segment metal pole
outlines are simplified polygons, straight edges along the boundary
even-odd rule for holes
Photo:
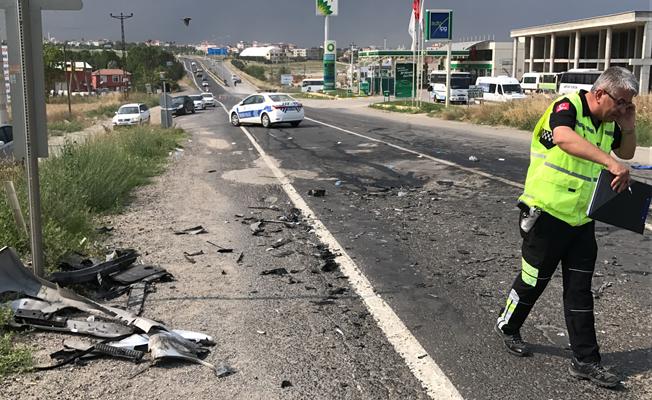
[[[22,89],[25,106],[24,116],[25,138],[25,164],[28,187],[29,209],[31,238],[32,264],[35,275],[44,277],[44,262],[42,228],[41,208],[40,191],[37,154],[35,154],[36,138],[32,129],[36,124],[33,108],[34,84],[29,78],[33,73],[32,65],[27,60],[31,43],[31,28],[30,23],[31,19],[29,13],[24,9],[24,1],[17,1],[16,14],[20,47],[18,51],[21,67],[24,77]]]
[[[446,71],[446,95],[445,106],[448,108],[450,104],[450,92],[451,70],[451,63],[452,45],[452,41],[449,41],[448,44],[447,48]]]
[[[7,104],[8,100],[7,99],[6,84],[4,70],[4,60],[3,58],[2,69],[0,72],[0,124],[9,124],[9,117],[7,109]]]
[[[354,44],[352,41],[350,44],[350,86],[352,92],[353,90],[353,48]]]
[[[70,95],[71,83],[71,76],[72,75],[68,74],[67,68],[68,69],[67,63],[68,63],[66,48],[68,42],[66,40],[63,44],[64,66],[64,74],[66,77],[67,102],[68,108],[68,116],[69,120],[72,120],[71,101]]]

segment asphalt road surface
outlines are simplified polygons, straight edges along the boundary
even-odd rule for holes
[[[520,238],[518,234],[516,203],[528,164],[528,140],[508,134],[484,135],[475,132],[472,125],[413,125],[373,113],[362,115],[326,107],[306,107],[306,119],[297,129],[284,125],[267,129],[257,126],[245,127],[269,156],[273,157],[284,171],[295,171],[292,184],[373,285],[465,399],[652,399],[652,323],[650,318],[651,254],[649,231],[643,236],[598,223],[597,233],[600,249],[594,280],[597,330],[604,363],[616,367],[625,381],[618,390],[606,390],[571,378],[567,371],[569,356],[561,300],[561,274],[556,274],[523,328],[524,339],[533,345],[534,357],[521,359],[508,355],[492,329],[512,282],[520,268]],[[243,95],[234,95],[211,79],[211,90],[229,110]],[[309,189],[326,189],[326,197],[307,196]],[[227,119],[226,113],[218,112],[213,117]]]

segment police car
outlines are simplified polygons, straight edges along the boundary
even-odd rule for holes
[[[302,104],[287,94],[279,93],[257,93],[249,96],[232,108],[229,114],[232,125],[238,126],[242,123],[251,123],[262,124],[266,129],[277,123],[289,123],[295,127],[299,125],[304,117],[304,110]]]

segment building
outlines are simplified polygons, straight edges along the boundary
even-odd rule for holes
[[[286,61],[285,58],[286,53],[277,47],[273,46],[268,46],[264,47],[250,47],[245,49],[240,52],[240,58],[246,58],[262,60],[272,62],[281,62]]]
[[[131,73],[118,69],[100,69],[92,73],[92,87],[96,92],[111,91],[125,91],[130,87]]]
[[[457,42],[452,44],[452,52],[464,52],[469,55],[463,56],[454,56],[451,60],[451,70],[461,72],[469,72],[473,78],[480,76],[489,76],[512,75],[512,68],[513,64],[512,55],[512,43],[508,42],[497,42],[493,40],[484,40],[480,41]],[[441,69],[445,69],[444,60],[443,58],[440,65]],[[522,43],[520,53],[522,58],[523,50]]]
[[[650,70],[652,63],[652,11],[632,11],[623,13],[512,30],[510,35],[513,39],[513,63],[512,75],[516,76],[519,69],[525,72],[561,72],[575,68],[583,68],[603,70],[611,66],[622,66],[631,70],[640,81],[639,93],[648,93],[651,89]],[[519,48],[524,48],[523,58],[519,56]],[[516,63],[522,58],[524,62]]]
[[[2,62],[2,66],[3,74],[4,78],[5,92],[7,96],[7,101],[10,101],[10,83],[9,74],[8,51],[8,46],[2,44],[1,48]]]
[[[85,62],[74,62],[74,71],[72,62],[66,62],[65,69],[64,81],[55,83],[55,91],[59,94],[67,94],[68,86],[68,81],[70,84],[70,89],[71,93],[89,93],[92,89],[92,66]],[[59,69],[63,69],[62,65]]]

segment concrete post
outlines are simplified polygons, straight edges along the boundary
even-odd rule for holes
[[[643,32],[642,46],[642,50],[641,59],[645,60],[645,59],[649,60],[652,56],[652,22],[646,22]],[[652,66],[648,65],[641,65],[640,69],[639,90],[640,94],[647,94],[650,86],[650,74]]]
[[[535,40],[535,36],[530,36],[530,45],[529,64],[529,71],[527,72],[534,72],[534,50]]]
[[[575,35],[575,42],[574,55],[573,68],[577,69],[578,67],[579,69],[580,52],[581,44],[581,32],[580,30],[576,30]]]
[[[519,39],[518,37],[515,37],[513,41],[513,45],[512,64],[512,77],[516,78],[517,70],[518,53]]]
[[[550,61],[549,72],[552,73],[554,72],[555,54],[555,46],[556,34],[552,32],[551,36],[550,45]]]
[[[601,61],[599,60],[604,58],[604,49],[605,33],[604,29],[599,31],[598,51],[597,58],[598,60],[597,65],[597,69],[602,71],[603,67],[603,63],[599,62]]]
[[[605,64],[604,70],[608,69],[610,66],[611,59],[611,55],[612,37],[613,31],[612,27],[608,27],[607,30],[605,44]]]

